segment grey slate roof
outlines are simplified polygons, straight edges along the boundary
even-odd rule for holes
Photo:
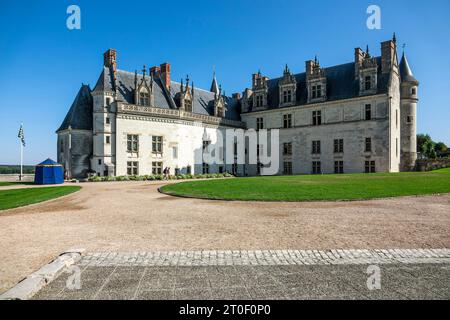
[[[164,85],[159,77],[154,77],[153,88],[155,106],[160,108],[171,109],[178,107],[178,103],[175,99],[176,94],[180,91],[180,83],[171,80],[170,90],[167,95]],[[130,104],[134,104],[135,73],[122,70],[117,70],[116,76],[117,94],[117,99]],[[198,114],[209,115],[214,115],[214,94],[215,93],[194,87],[194,95],[193,112]],[[93,91],[100,90],[104,90],[113,91],[112,71],[108,68],[104,67],[95,87]],[[225,118],[232,120],[240,120],[240,104],[239,100],[229,97],[225,97],[227,108],[225,112]],[[138,84],[142,80],[142,75],[138,73]],[[150,78],[146,75],[147,83],[150,84]]]
[[[83,84],[79,90],[65,118],[60,126],[57,131],[65,130],[69,128],[70,125],[72,129],[88,130],[92,130],[93,114],[93,101],[90,88],[89,86]]]
[[[332,101],[353,98],[359,96],[359,85],[354,75],[355,73],[355,64],[352,62],[350,63],[324,68],[324,72],[327,80],[327,101]],[[306,73],[302,72],[294,75],[297,83],[296,98],[297,105],[302,105],[307,104]],[[268,105],[269,109],[279,108],[279,92],[278,83],[283,77],[268,80]],[[376,57],[378,68],[378,83],[377,94],[386,93],[388,89],[389,74],[382,75],[381,71],[381,57]],[[252,103],[250,100],[250,105],[249,112],[252,112]]]
[[[406,53],[403,53],[400,64],[400,74],[402,81],[417,82],[418,82],[415,78],[411,70],[405,54]]]

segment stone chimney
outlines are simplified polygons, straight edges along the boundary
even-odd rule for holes
[[[170,64],[166,62],[160,65],[160,73],[162,82],[164,83],[167,89],[170,89],[171,78],[170,75]]]
[[[355,54],[354,52],[355,58],[355,77],[358,77],[359,75],[359,69],[361,66],[364,59],[364,53],[362,49],[360,48],[355,48]]]
[[[305,69],[306,75],[312,75],[313,73],[313,68],[315,64],[314,62],[315,61],[309,60],[305,62]]]
[[[396,54],[396,44],[394,40],[390,40],[381,43],[381,65],[382,73],[385,74],[390,72],[392,67],[394,63],[394,59]]]
[[[241,93],[233,93],[232,96],[233,99],[240,100],[241,98]]]
[[[154,66],[150,68],[150,75],[154,77],[159,75],[160,74],[160,70],[161,70],[159,66]]]
[[[104,66],[110,68],[108,67],[112,67],[114,72],[114,74],[117,70],[117,64],[116,57],[117,59],[117,54],[115,49],[108,49],[104,54]]]

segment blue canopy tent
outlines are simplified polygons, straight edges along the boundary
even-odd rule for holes
[[[37,165],[36,164],[35,173],[35,177],[34,184],[60,184],[64,182],[63,166],[57,163],[50,159],[48,159]]]

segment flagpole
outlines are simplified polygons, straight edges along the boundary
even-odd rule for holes
[[[19,140],[21,149],[20,150],[20,172],[19,181],[22,181],[23,173],[23,149],[24,139],[23,128],[23,124],[22,122],[19,131],[18,137],[21,139]]]
[[[23,144],[24,143],[20,142],[21,150],[21,158],[20,171],[20,175],[19,180],[22,181],[23,173]]]

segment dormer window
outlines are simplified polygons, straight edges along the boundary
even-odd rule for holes
[[[139,105],[144,106],[149,106],[150,102],[150,99],[148,91],[145,89],[144,89],[140,91],[139,96]]]
[[[371,81],[371,77],[370,76],[366,76],[365,79],[365,90],[370,90],[372,85]]]
[[[263,96],[261,95],[257,95],[256,98],[256,107],[262,107],[263,105]]]
[[[322,97],[322,90],[321,85],[313,85],[312,88],[312,99],[314,99]]]
[[[285,90],[283,93],[283,103],[288,103],[292,101],[292,91],[290,90]]]
[[[192,112],[192,103],[190,99],[185,99],[184,102],[185,110],[188,112]]]

